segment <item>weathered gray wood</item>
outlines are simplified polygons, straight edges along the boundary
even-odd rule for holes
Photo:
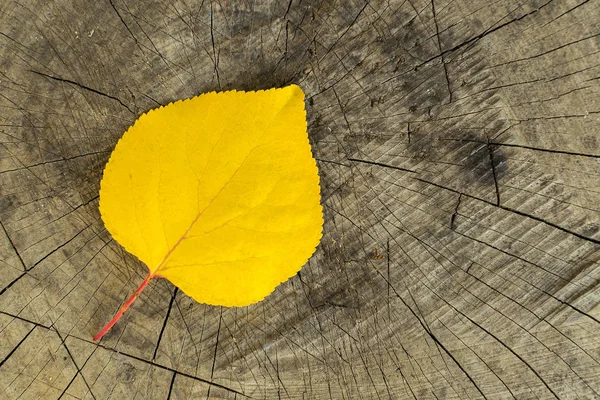
[[[124,399],[159,398],[421,399],[600,398],[599,290],[600,228],[600,90],[600,3],[588,0],[476,1],[455,0],[325,1],[81,1],[3,1],[0,6],[0,339],[0,398]],[[306,91],[310,138],[321,172],[325,222],[323,242],[308,265],[261,303],[237,310],[196,304],[165,281],[154,280],[114,329],[97,345],[90,340],[142,280],[146,268],[112,241],[99,218],[97,194],[103,166],[118,139],[140,114],[156,106],[211,90],[268,88],[295,82]]]

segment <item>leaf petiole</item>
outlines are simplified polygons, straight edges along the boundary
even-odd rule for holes
[[[93,341],[97,342],[112,328],[139,295],[148,284],[155,275],[149,273],[147,277],[144,280],[129,298],[118,311],[112,319],[102,328],[100,332],[94,336]]]

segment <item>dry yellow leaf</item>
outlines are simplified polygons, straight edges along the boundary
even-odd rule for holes
[[[226,306],[246,306],[262,299],[273,291],[275,287],[295,274],[313,253],[320,240],[323,224],[318,172],[308,140],[303,91],[296,84],[284,88],[253,92],[234,91],[205,94],[153,110],[141,116],[119,141],[105,168],[100,191],[100,212],[106,227],[116,241],[148,266],[149,275],[113,319],[93,340],[99,340],[114,324],[153,277],[166,278],[198,302]]]

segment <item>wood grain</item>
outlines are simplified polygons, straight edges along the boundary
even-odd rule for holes
[[[237,1],[32,0],[0,3],[0,399],[192,399],[583,399],[600,398],[600,268],[600,139],[600,3],[589,0],[541,0]],[[120,136],[142,112],[211,90],[276,88],[290,83],[300,84],[306,92],[311,144],[320,170],[325,221],[323,241],[308,265],[265,300],[247,308],[219,308],[196,303],[164,280],[152,282],[124,317],[98,345],[90,341],[144,277],[146,268],[111,239],[98,215],[98,192],[102,169]]]

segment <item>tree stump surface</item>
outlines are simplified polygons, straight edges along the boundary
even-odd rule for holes
[[[43,0],[20,2],[4,0],[0,6],[0,399],[47,399],[581,399],[600,398],[600,213],[600,2],[587,0],[552,0],[226,1]],[[143,112],[211,90],[278,88],[295,82],[305,90],[310,140],[320,171],[325,222],[322,243],[308,264],[264,301],[245,308],[219,308],[196,303],[165,280],[154,279],[118,324],[97,344],[91,340],[145,277],[146,268],[117,244],[105,230],[98,211],[98,191],[104,165],[120,136]]]

